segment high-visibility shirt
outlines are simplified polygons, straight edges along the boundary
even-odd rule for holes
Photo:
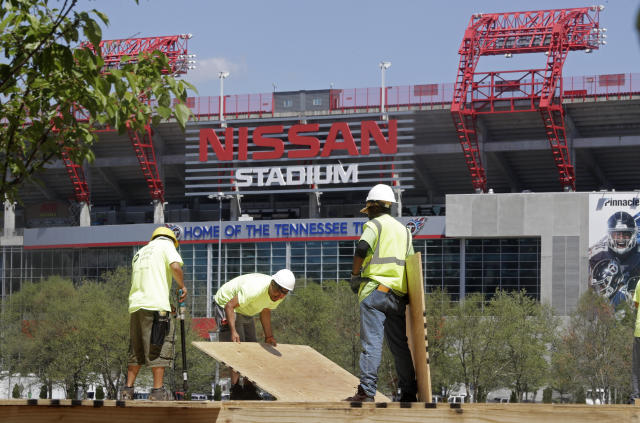
[[[216,303],[223,308],[232,299],[237,296],[239,305],[235,308],[235,312],[247,316],[253,316],[259,313],[265,308],[274,309],[282,302],[284,298],[274,301],[271,300],[268,291],[272,277],[268,275],[256,273],[252,273],[236,277],[223,285],[217,292],[214,298]]]
[[[132,283],[129,298],[129,314],[141,309],[160,311],[171,311],[169,298],[172,281],[171,263],[184,264],[179,253],[178,253],[172,240],[166,238],[158,237],[139,250],[132,259]]]
[[[370,249],[364,261],[361,273],[363,277],[371,280],[361,288],[359,295],[360,302],[381,284],[392,289],[397,295],[405,295],[407,291],[407,285],[405,273],[405,259],[413,253],[412,238],[408,228],[387,213],[369,221],[364,226],[362,235],[360,239],[369,243]]]
[[[636,321],[634,333],[634,337],[640,337],[640,311],[638,311],[636,317]],[[637,303],[640,303],[640,284],[638,284],[635,289],[633,297],[633,301]]]

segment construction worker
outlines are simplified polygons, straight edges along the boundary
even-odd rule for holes
[[[390,215],[392,203],[396,203],[392,187],[379,183],[370,190],[366,199],[366,205],[360,212],[367,214],[369,221],[365,223],[362,235],[356,247],[352,265],[351,288],[359,296],[361,325],[360,334],[363,350],[359,358],[360,374],[360,383],[355,394],[344,401],[357,402],[373,402],[377,389],[377,374],[381,359],[384,335],[394,357],[401,393],[400,402],[415,402],[417,390],[415,373],[406,335],[405,309],[408,302],[405,263],[406,258],[413,253],[412,239],[409,230]]]
[[[640,399],[640,311],[637,311],[636,318],[632,351],[632,390],[629,403],[634,405],[636,399]],[[640,299],[640,287],[637,285],[633,295],[633,304],[636,310],[638,310]]]
[[[219,330],[219,342],[257,342],[254,320],[254,316],[259,313],[266,343],[273,346],[277,346],[271,327],[271,310],[276,309],[290,291],[294,290],[295,278],[292,272],[287,269],[283,269],[271,276],[257,273],[241,275],[224,284],[217,292],[214,298],[214,310],[217,326]],[[232,371],[230,399],[260,399],[254,385],[246,380],[240,385],[238,372]]]
[[[150,242],[137,252],[132,261],[132,282],[129,297],[130,329],[130,340],[127,382],[121,393],[121,398],[125,400],[134,399],[134,383],[141,366],[145,364],[152,368],[153,386],[149,399],[163,401],[171,400],[171,396],[163,384],[165,368],[171,365],[173,357],[173,324],[170,319],[171,307],[169,299],[173,276],[182,292],[180,300],[184,301],[188,293],[183,281],[182,260],[177,250],[179,241],[173,231],[166,227],[159,227],[153,231]]]

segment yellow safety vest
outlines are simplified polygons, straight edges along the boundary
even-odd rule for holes
[[[377,235],[375,245],[372,245],[373,254],[366,257],[363,263],[362,277],[368,278],[388,287],[401,294],[407,294],[407,289],[406,278],[404,277],[405,271],[405,260],[409,252],[411,244],[411,235],[408,229],[394,218],[387,214],[383,215],[371,220],[373,224],[372,228]]]

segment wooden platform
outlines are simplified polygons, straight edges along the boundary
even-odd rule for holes
[[[357,378],[309,346],[301,345],[280,344],[276,347],[262,343],[200,342],[193,342],[193,345],[208,355],[232,368],[248,378],[275,397],[279,401],[309,402],[340,401],[354,394],[359,383]],[[377,402],[387,402],[391,400],[379,392],[375,397]]]
[[[168,402],[128,401],[18,400],[0,401],[0,422],[5,423],[45,423],[54,422],[77,423],[109,423],[120,422],[150,423],[167,422],[194,423],[333,423],[349,423],[374,422],[407,423],[421,422],[428,423],[467,423],[472,422],[495,423],[621,423],[640,421],[640,407],[632,405],[598,405],[496,404],[443,404],[415,403],[373,403],[321,402],[307,403],[243,401],[209,402],[180,401]]]

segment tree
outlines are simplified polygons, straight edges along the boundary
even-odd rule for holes
[[[465,385],[467,395],[469,399],[472,388],[475,401],[483,401],[487,393],[499,385],[499,377],[506,364],[500,356],[500,352],[502,347],[498,333],[500,329],[490,317],[484,306],[484,296],[478,292],[466,297],[459,306],[452,308],[450,317],[446,321],[444,329],[455,337],[452,347],[453,353],[461,380]]]
[[[21,397],[22,390],[20,386],[16,383],[13,388],[12,391],[12,398],[17,399]]]
[[[40,386],[39,398],[42,399],[46,399],[47,397],[47,386],[43,384],[43,385]]]
[[[629,376],[631,372],[631,350],[633,335],[633,330],[628,323],[624,323],[623,313],[618,314],[608,300],[598,295],[591,290],[587,290],[580,298],[577,309],[570,317],[569,325],[564,335],[565,349],[575,363],[576,373],[580,384],[589,388],[593,394],[604,388],[604,401],[608,402],[614,389],[624,397],[628,397],[629,389]]]
[[[453,347],[456,339],[455,334],[447,330],[446,320],[450,318],[452,305],[450,297],[446,291],[436,290],[425,296],[425,303],[429,360],[432,389],[435,394],[440,394],[447,396],[461,378],[460,372],[455,360]]]
[[[17,198],[19,186],[32,178],[48,163],[61,157],[65,149],[76,164],[93,158],[91,147],[97,138],[95,131],[98,127],[107,125],[123,133],[130,127],[135,130],[141,130],[151,121],[156,122],[171,115],[171,94],[180,100],[175,107],[175,117],[183,128],[191,112],[184,104],[187,88],[194,88],[186,82],[178,82],[164,71],[169,68],[166,56],[158,51],[133,58],[124,58],[122,67],[103,73],[104,62],[99,52],[79,44],[82,38],[97,47],[101,40],[100,22],[108,25],[108,17],[96,10],[88,12],[77,10],[78,0],[66,0],[59,2],[60,8],[52,8],[48,0],[7,0],[0,9],[0,47],[5,54],[0,66],[0,121],[4,122],[0,127],[0,195],[12,201]],[[150,99],[157,100],[152,107]]]
[[[555,332],[558,324],[550,307],[541,304],[534,299],[527,296],[523,290],[515,292],[497,291],[489,304],[487,311],[494,325],[500,329],[497,333],[498,341],[501,346],[499,356],[504,365],[501,377],[503,383],[514,391],[518,399],[528,392],[534,392],[546,382],[549,372],[549,366],[545,358],[548,354],[547,346],[553,343]]]
[[[96,393],[95,398],[98,400],[103,400],[105,397],[105,393],[103,387],[100,385],[98,385],[96,389]]]

